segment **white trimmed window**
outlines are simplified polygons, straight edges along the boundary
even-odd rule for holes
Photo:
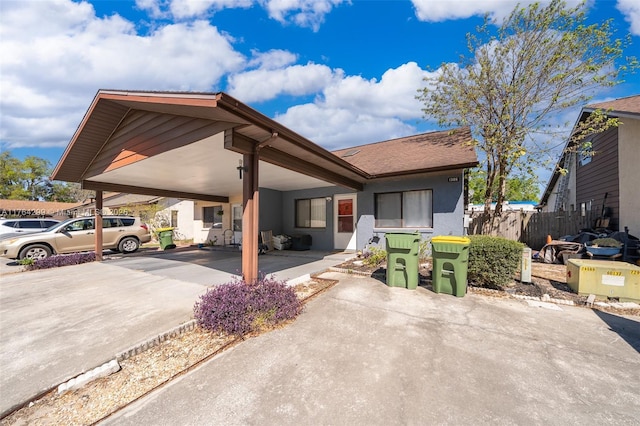
[[[300,199],[296,200],[295,209],[296,219],[295,228],[326,228],[326,199],[324,198]]]

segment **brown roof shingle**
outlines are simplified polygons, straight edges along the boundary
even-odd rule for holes
[[[379,177],[472,167],[476,166],[478,162],[469,126],[457,129],[431,132],[333,151],[333,153],[374,177]]]
[[[611,110],[614,112],[625,113],[640,114],[640,95],[636,95],[627,97],[610,101],[589,105],[585,108],[594,109],[600,109]]]

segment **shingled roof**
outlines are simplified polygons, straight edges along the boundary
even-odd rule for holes
[[[457,129],[431,132],[338,150],[333,153],[375,178],[463,168],[474,167],[479,163],[472,142],[472,137],[469,126]]]
[[[640,95],[636,95],[628,97],[605,102],[588,105],[585,109],[593,110],[597,109],[610,110],[610,113],[619,113],[640,114]]]

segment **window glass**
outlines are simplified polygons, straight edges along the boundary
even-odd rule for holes
[[[46,228],[53,226],[57,224],[58,222],[50,220],[47,220],[43,221],[44,224]]]
[[[388,228],[393,227],[402,227],[402,216],[401,205],[402,207],[401,199],[402,197],[401,193],[385,193],[376,195],[376,227]]]
[[[208,206],[203,208],[203,217],[204,227],[208,227],[221,228],[222,216],[218,213],[222,211],[222,206]]]
[[[40,229],[41,225],[40,220],[31,220],[27,221],[18,221],[17,224],[19,228],[26,229]]]
[[[381,228],[417,228],[432,227],[432,190],[419,190],[411,191],[375,194],[375,201],[376,205],[375,226]]]
[[[432,227],[431,214],[431,191],[421,190],[423,191],[411,191],[403,193],[403,211],[404,227]]]
[[[3,226],[9,227],[11,228],[15,227],[16,222],[14,221],[8,221],[4,223],[3,222]]]
[[[93,219],[84,219],[80,220],[77,220],[73,222],[72,222],[65,227],[65,230],[70,231],[76,231],[89,230],[94,229],[93,224]]]
[[[298,228],[326,228],[326,198],[315,198],[313,199],[302,199],[296,200],[296,222],[295,226]]]
[[[119,222],[117,218],[103,218],[103,228],[109,228],[118,227],[120,226]]]
[[[130,226],[134,225],[135,221],[135,218],[120,218],[120,220],[123,226]]]

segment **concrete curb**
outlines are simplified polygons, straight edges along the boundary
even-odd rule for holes
[[[78,389],[96,379],[108,376],[120,370],[119,362],[146,351],[171,338],[174,338],[194,329],[197,324],[197,320],[191,320],[187,322],[149,339],[137,344],[130,348],[116,355],[114,359],[97,367],[83,373],[57,386],[57,393],[61,394],[69,391]],[[38,398],[33,398],[30,402]]]

